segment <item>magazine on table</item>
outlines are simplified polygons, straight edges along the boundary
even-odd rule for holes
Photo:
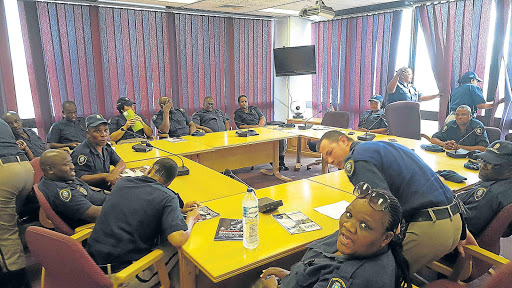
[[[201,206],[197,209],[201,217],[201,218],[198,222],[207,220],[220,216],[220,214],[212,210],[207,206]]]
[[[243,240],[243,224],[242,219],[236,219],[220,218],[219,222],[214,239],[214,241],[239,241]]]
[[[297,234],[316,230],[323,229],[319,225],[305,215],[299,211],[292,212],[284,213],[272,215],[277,222],[282,226],[291,234]]]

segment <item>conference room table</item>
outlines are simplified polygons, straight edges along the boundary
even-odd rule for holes
[[[213,200],[246,192],[247,188],[245,185],[233,179],[187,158],[183,158],[183,163],[190,171],[189,175],[180,176],[176,177],[169,187],[171,189],[180,195],[184,202],[196,200],[202,203]],[[150,167],[159,159],[148,159],[146,160],[134,161],[126,163],[128,169],[133,169],[145,166]],[[174,160],[179,166],[183,165],[178,157],[165,155]]]
[[[196,142],[212,148],[212,149],[198,152],[198,162],[216,171],[223,171],[226,169],[235,169],[273,162],[272,171],[262,169],[261,172],[270,175],[274,175],[278,178],[285,181],[292,181],[292,179],[281,175],[279,171],[279,141],[285,139],[298,137],[296,135],[263,127],[251,128],[256,131],[259,135],[247,137],[240,137],[236,135],[237,130],[232,130],[223,132],[209,133],[201,137],[187,136],[181,137],[189,142]]]
[[[259,245],[255,249],[250,250],[243,247],[242,241],[213,241],[220,218],[242,219],[242,200],[245,194],[239,194],[210,201],[206,203],[211,209],[221,214],[219,217],[197,223],[194,227],[190,237],[186,244],[180,250],[180,286],[189,288],[196,287],[196,268],[200,269],[209,279],[216,283],[242,273],[259,267],[272,261],[292,254],[302,250],[311,242],[325,237],[335,232],[338,228],[338,221],[313,210],[313,208],[345,200],[350,202],[354,199],[353,195],[331,187],[305,179],[256,190],[258,198],[265,197],[283,201],[283,206],[273,213],[280,213],[300,211],[319,225],[323,229],[292,235],[288,232],[269,214],[259,214]],[[340,186],[343,189],[349,189],[352,184],[348,182]]]

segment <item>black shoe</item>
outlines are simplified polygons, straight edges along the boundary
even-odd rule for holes
[[[283,165],[284,166],[279,166],[279,171],[289,171],[289,168],[287,166]]]

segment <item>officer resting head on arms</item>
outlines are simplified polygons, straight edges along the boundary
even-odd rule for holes
[[[470,151],[479,150],[483,152],[489,143],[484,125],[479,121],[472,117],[471,108],[466,105],[462,105],[457,108],[455,120],[451,120],[442,127],[440,131],[436,132],[431,139],[431,143],[439,145],[448,150],[457,150],[461,148]]]
[[[203,109],[198,111],[194,113],[192,117],[192,121],[196,124],[197,128],[203,130],[207,133],[223,131],[229,131],[230,125],[228,121],[229,119],[226,114],[219,109],[215,109],[215,103],[213,97],[205,97],[203,104]]]
[[[404,242],[404,256],[409,260],[411,273],[415,272],[427,264],[440,258],[454,249],[461,238],[461,232],[463,227],[458,203],[454,200],[454,196],[451,190],[442,182],[437,174],[418,156],[410,149],[399,144],[385,141],[357,142],[340,131],[329,131],[322,136],[319,143],[319,150],[324,158],[331,164],[344,170],[352,184],[366,182],[373,188],[387,190],[398,199],[402,208],[402,216],[409,225]],[[465,239],[465,233],[462,238]]]
[[[410,284],[408,264],[401,252],[402,248],[402,236],[400,225],[402,212],[398,200],[387,191],[383,190],[372,189],[365,183],[361,183],[353,190],[357,197],[347,208],[340,218],[339,223],[339,230],[323,239],[311,243],[301,261],[292,266],[291,271],[275,267],[266,268],[260,277],[264,288],[278,287],[278,278],[281,279],[281,288],[294,287],[343,287],[358,288],[375,287],[390,288],[401,287],[402,283]]]
[[[168,272],[178,260],[176,249],[184,245],[189,238],[193,226],[201,216],[196,208],[200,205],[197,201],[189,202],[180,207],[180,196],[167,187],[169,186],[176,176],[178,167],[174,160],[167,158],[159,158],[143,177],[124,177],[118,181],[103,206],[103,211],[98,219],[87,244],[87,250],[96,263],[103,268],[106,264],[111,264],[112,273],[116,273],[147,254],[159,244],[158,248],[163,250]],[[128,287],[152,287],[158,281],[158,277],[153,277],[152,281],[142,283],[136,278],[129,283]],[[152,266],[137,275],[142,279],[148,280],[155,271]],[[179,277],[170,277],[172,281],[178,281]],[[186,213],[185,221],[182,213]]]
[[[476,154],[481,160],[479,174],[480,181],[463,189],[464,191],[456,195],[470,212],[466,214],[465,220],[469,230],[476,238],[480,235],[499,212],[506,206],[512,203],[512,143],[504,140],[494,141],[483,153]]]
[[[106,198],[106,193],[102,190],[97,191],[92,189],[89,185],[75,176],[75,171],[70,155],[66,151],[52,149],[44,152],[40,159],[40,168],[45,173],[38,186],[52,208],[60,218],[73,229],[82,225],[96,221],[99,216],[102,209],[101,205],[103,204]]]
[[[129,120],[122,114],[131,110],[135,113],[135,107],[134,103],[128,97],[122,97],[117,100],[116,107],[120,114],[112,117],[109,121],[110,139],[115,142],[122,140],[137,138],[134,134],[137,134],[141,138],[151,137],[153,133],[152,128],[148,124],[148,122],[144,116],[135,114],[135,117]],[[142,124],[142,128],[134,132],[132,126],[136,124],[136,122],[140,122]],[[127,134],[126,131],[130,131]]]
[[[34,157],[40,157],[43,152],[49,148],[37,134],[31,129],[23,128],[23,122],[17,113],[13,111],[9,111],[3,115],[2,119],[10,126],[15,138],[20,146],[24,146],[25,143],[27,148],[23,148],[30,161]]]
[[[373,95],[369,100],[370,106],[370,110],[365,111],[360,117],[357,130],[366,132],[368,129],[372,129],[368,132],[383,134],[386,134],[388,125],[385,118],[384,110],[380,109],[384,98],[380,95]]]
[[[76,172],[76,176],[88,184],[92,186],[107,190],[110,190],[126,167],[125,163],[112,148],[108,142],[109,133],[108,122],[99,114],[94,114],[86,117],[87,139],[73,150],[71,156]],[[114,166],[114,170],[110,171],[110,165]]]
[[[160,133],[167,134],[171,137],[179,137],[189,135],[196,131],[196,126],[184,109],[180,108],[174,108],[173,103],[171,99],[167,97],[161,97],[159,100],[159,105],[161,109],[153,115],[152,120],[154,125],[156,126]]]
[[[62,105],[62,112],[65,118],[53,124],[47,136],[47,141],[52,149],[68,147],[68,148],[73,149],[87,138],[86,131],[85,118],[81,117],[77,117],[77,107],[73,101],[65,101]]]

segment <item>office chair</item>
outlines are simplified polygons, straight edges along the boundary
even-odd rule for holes
[[[489,143],[493,143],[493,142],[501,139],[501,131],[499,128],[493,127],[485,127],[486,133],[488,137]]]
[[[419,140],[421,139],[420,128],[421,128],[420,105],[418,102],[404,101],[399,101],[390,104],[385,107],[385,114],[386,120],[388,124],[388,130],[390,135],[407,138]]]
[[[83,230],[78,233],[71,236],[64,235],[41,227],[32,226],[27,229],[26,234],[27,243],[30,250],[31,254],[43,267],[41,279],[41,287],[55,288],[66,287],[82,288],[95,287],[118,287],[148,267],[154,265],[158,273],[162,287],[169,288],[170,282],[163,257],[163,251],[156,249],[124,269],[117,273],[110,279],[98,266],[82,246],[81,242],[89,237],[93,230],[87,229]]]

